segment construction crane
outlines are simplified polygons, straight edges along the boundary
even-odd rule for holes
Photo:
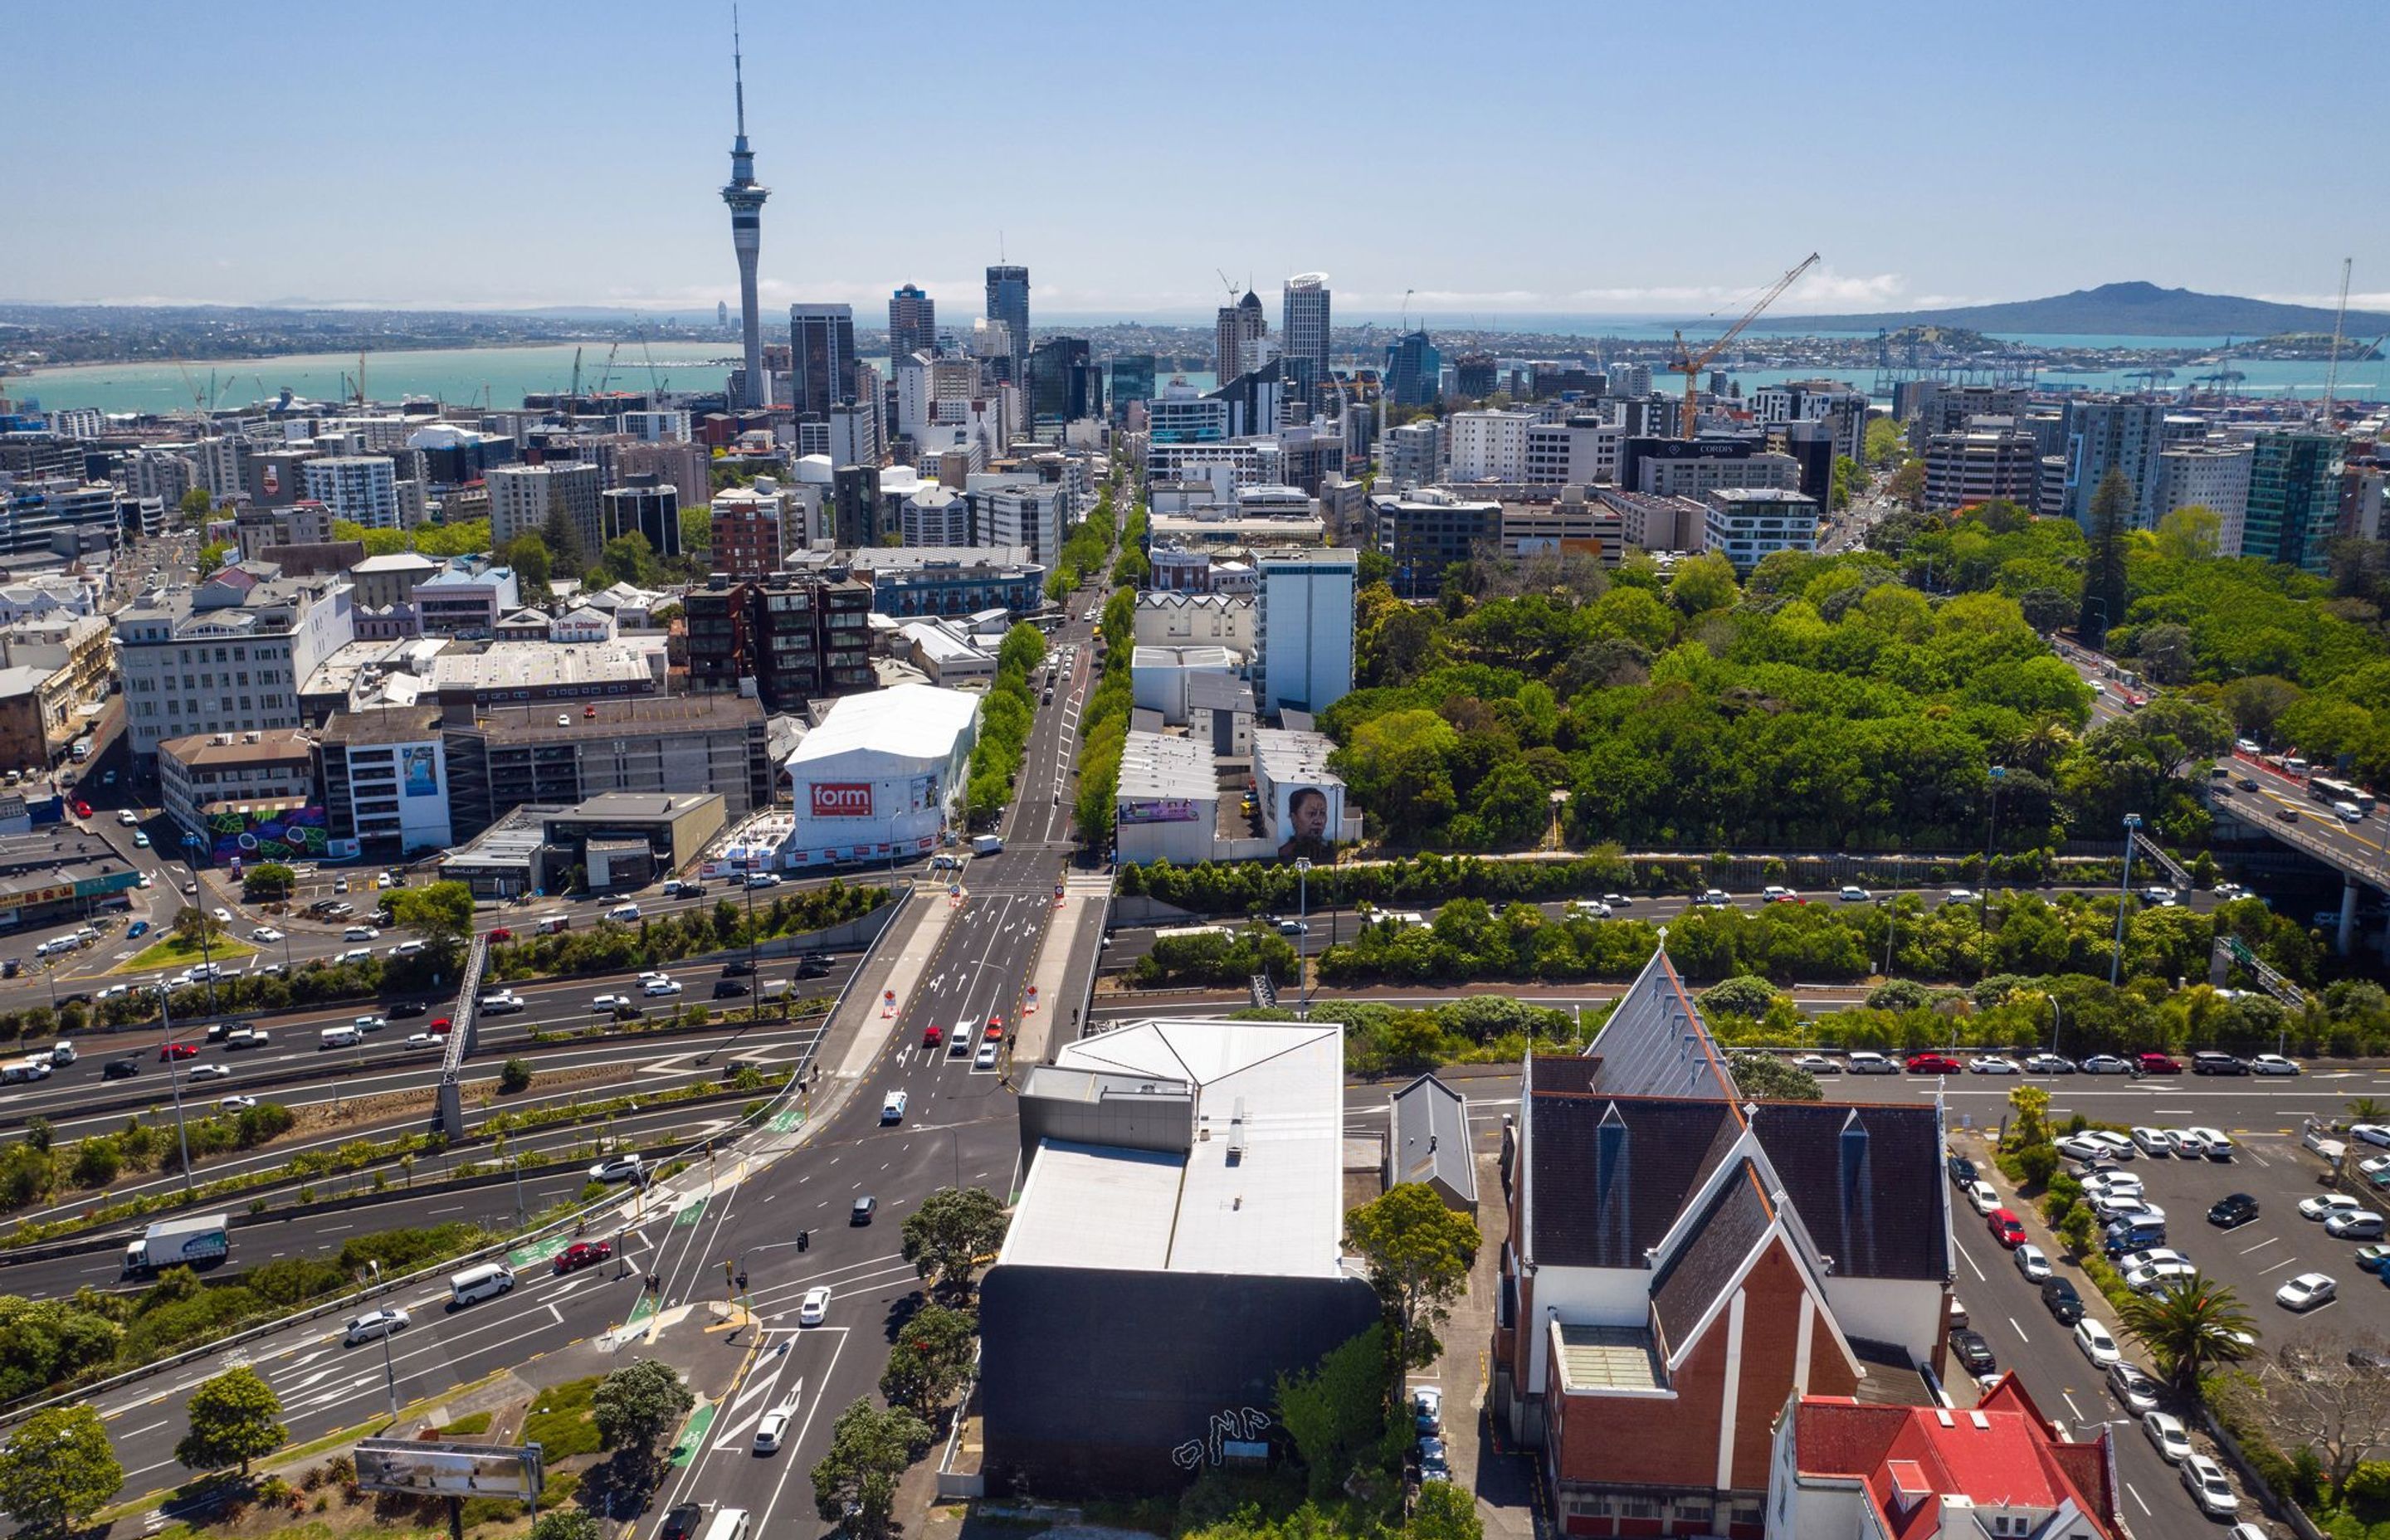
[[[606,363],[593,393],[601,396],[607,391],[621,343],[618,340],[610,345]]]
[[[1685,376],[1683,409],[1679,438],[1689,441],[1695,437],[1695,396],[1699,374],[1754,320],[1821,258],[1814,251],[1775,281],[1728,329],[1697,354],[1691,353],[1679,330],[1675,335],[1677,356],[1668,367]]]
[[[2338,366],[2344,333],[2353,259],[2345,257],[2334,327],[2332,341],[2326,386],[2322,405],[2322,430],[2329,432],[2333,427]]]
[[[649,404],[652,409],[662,410],[665,379],[660,378],[647,340],[641,340],[642,353],[650,379],[652,400]]]
[[[576,346],[575,354],[568,394],[569,398],[578,398],[580,394],[580,384],[582,369],[583,347]]]
[[[1237,304],[1239,298],[1239,290],[1233,280],[1222,270],[1215,268],[1215,273],[1223,282],[1228,306],[1233,307]]]

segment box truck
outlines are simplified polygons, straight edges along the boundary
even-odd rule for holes
[[[222,1259],[228,1254],[228,1216],[222,1213],[161,1221],[148,1226],[142,1236],[126,1245],[123,1271],[128,1275],[157,1272],[170,1266],[197,1264]]]

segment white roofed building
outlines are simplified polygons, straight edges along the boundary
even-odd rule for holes
[[[795,802],[795,821],[785,860],[791,866],[881,860],[927,853],[962,815],[981,700],[977,694],[923,685],[906,685],[839,699],[785,763]]]

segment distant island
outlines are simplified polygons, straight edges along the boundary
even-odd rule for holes
[[[1916,327],[1960,327],[2001,335],[2031,334],[2212,337],[2273,337],[2290,333],[2332,333],[2335,316],[2329,308],[2278,303],[2242,297],[2204,294],[2137,281],[2115,283],[2044,299],[1936,310],[1840,315],[1765,316],[1754,323],[1753,330],[1775,332],[1895,329]],[[2345,320],[2349,339],[2369,340],[2390,331],[2390,314],[2351,310]]]

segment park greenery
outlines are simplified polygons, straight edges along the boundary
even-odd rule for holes
[[[286,1440],[282,1403],[266,1380],[244,1364],[216,1375],[195,1388],[185,1404],[189,1431],[174,1448],[177,1462],[195,1471],[209,1472],[238,1465],[241,1477],[248,1477],[252,1461],[276,1452]]]
[[[1090,575],[1099,573],[1110,558],[1119,531],[1115,503],[1116,484],[1109,483],[1099,492],[1097,505],[1088,516],[1072,528],[1045,586],[1047,599],[1063,605]]]
[[[969,776],[968,807],[970,822],[975,828],[992,828],[1010,803],[1039,701],[1033,676],[1046,656],[1046,639],[1037,627],[1024,622],[1010,626],[998,648],[996,678],[983,698]]]
[[[868,1400],[857,1400],[842,1412],[832,1429],[830,1448],[811,1472],[817,1514],[823,1520],[842,1524],[843,1533],[856,1540],[878,1540],[890,1534],[899,1482],[905,1470],[928,1448],[932,1435],[932,1424],[903,1405],[876,1409]]]
[[[11,1430],[6,1444],[0,1444],[0,1511],[6,1511],[23,1535],[46,1536],[70,1534],[114,1496],[125,1478],[98,1412],[88,1405],[78,1405],[40,1410]]]
[[[518,936],[491,947],[487,963],[491,978],[510,981],[646,969],[689,956],[820,931],[865,917],[887,900],[887,889],[834,879],[820,887],[784,892],[754,906],[752,924],[747,905],[725,896],[712,906],[646,918],[630,924],[608,920],[547,935]]]

